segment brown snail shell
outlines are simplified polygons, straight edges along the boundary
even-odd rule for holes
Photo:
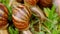
[[[36,5],[38,1],[39,0],[26,0],[24,1],[31,5]]]
[[[2,4],[0,2],[0,29],[6,27],[8,18],[8,11],[6,7]]]
[[[46,18],[41,8],[38,7],[40,6],[34,6],[30,7],[30,8],[33,14],[34,12],[35,15],[36,16],[41,20],[45,20]]]
[[[22,3],[25,1],[23,0],[16,0],[17,2]]]
[[[52,0],[39,0],[38,4],[40,5],[38,6],[44,7],[48,7],[52,6]]]
[[[29,26],[29,19],[31,15],[30,11],[26,6],[22,5],[16,5],[18,6],[14,5],[13,8],[13,12],[12,16],[13,18],[13,22],[16,28],[18,28],[20,30],[26,30]]]

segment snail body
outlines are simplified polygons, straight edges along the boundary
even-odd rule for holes
[[[29,19],[31,15],[30,11],[26,6],[22,5],[16,5],[18,6],[14,5],[13,8],[14,6],[13,11],[13,15],[12,13],[13,21],[13,22],[16,28],[18,28],[20,30],[24,30],[28,28],[29,26]]]
[[[0,2],[0,29],[7,27],[6,25],[8,24],[7,21],[8,23],[7,19],[8,21],[8,11],[6,7],[2,4]]]

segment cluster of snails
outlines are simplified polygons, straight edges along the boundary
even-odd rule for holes
[[[29,8],[28,8],[24,5],[20,5],[22,4],[18,5],[14,5],[12,9],[12,20],[14,25],[20,30],[25,30],[29,28],[29,18],[31,17],[31,13]],[[8,10],[4,5],[0,3],[0,28],[2,28],[5,27],[3,28],[7,27],[8,21]]]
[[[29,6],[29,7],[27,5],[21,4],[20,3],[17,3],[16,2],[13,4],[13,9],[12,9],[13,14],[12,13],[13,23],[15,26],[17,28],[22,31],[22,30],[26,30],[29,29],[29,21],[31,16],[31,13],[34,12],[39,18],[41,18],[41,19],[45,19],[45,16],[43,14],[42,10],[38,6],[33,6],[31,7]],[[36,5],[36,2],[35,1],[37,1],[38,2],[38,0],[33,0],[32,2],[34,3],[31,3],[31,5]],[[31,1],[30,0],[23,0],[28,3],[29,5]],[[30,2],[27,1],[30,1]],[[35,3],[35,4],[34,4]]]
[[[37,16],[42,18],[45,19],[45,15],[44,17],[42,10],[39,10],[41,9],[37,6],[34,6],[38,3],[45,7],[46,6],[50,6],[52,2],[51,0],[47,1],[49,0],[43,0],[45,1],[41,0],[24,0],[25,2],[31,5],[34,5],[31,7],[29,6],[28,8],[26,5],[17,3],[18,4],[13,4],[12,7],[12,19],[13,23],[17,29],[18,28],[20,30],[25,30],[29,28],[29,21],[31,16],[31,12],[34,12]],[[8,10],[4,5],[0,3],[0,28],[8,24],[7,21],[8,23],[7,19],[8,21]],[[23,0],[21,0],[21,1],[22,1]],[[46,4],[47,3],[49,4]]]
[[[42,10],[36,5],[38,2],[38,5],[44,7],[48,7],[52,5],[52,0],[43,0],[45,1],[41,0],[22,0],[24,1],[20,0],[15,0],[20,3],[20,2],[24,2],[24,4],[17,4],[13,5],[13,12],[12,16],[13,18],[13,22],[16,28],[18,28],[20,30],[26,30],[29,26],[29,20],[31,16],[31,14],[32,13],[35,13],[37,17],[38,17],[43,20],[46,19],[45,15],[44,15]],[[31,13],[30,13],[30,12],[31,12]]]
[[[24,30],[30,28],[28,27],[29,25],[29,18],[31,17],[31,13],[29,7],[28,9],[25,5],[19,4],[21,5],[14,5],[12,9],[12,20],[14,25],[20,30]],[[0,28],[2,28],[8,24],[8,9],[5,7],[6,6],[0,3]]]
[[[18,2],[24,2],[24,1],[31,5],[36,5],[36,4],[40,6],[41,7],[48,7],[52,6],[52,4],[53,0],[15,0]]]

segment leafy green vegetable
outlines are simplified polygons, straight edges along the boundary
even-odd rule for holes
[[[47,17],[50,21],[51,20],[51,22],[49,21],[45,21],[43,24],[51,31],[51,34],[58,34],[58,30],[54,28],[58,25],[56,25],[58,22],[58,15],[55,11],[55,9],[56,9],[54,5],[53,5],[51,9],[47,8],[44,8],[45,13],[49,14],[48,15]]]
[[[38,33],[40,34],[46,34],[42,31],[40,32]]]
[[[10,25],[9,29],[8,29],[10,34],[13,34],[13,30],[14,31],[12,27]]]
[[[19,30],[16,28],[13,27],[15,26],[9,26],[9,30],[8,28],[10,34],[19,34]]]
[[[45,20],[45,21],[43,21],[43,23],[40,23],[41,22],[40,19],[35,14],[32,14],[32,17],[31,17],[30,22],[32,22],[30,24],[31,31],[33,34],[60,34],[60,17],[58,17],[58,14],[55,12],[56,7],[53,5],[51,9],[50,8],[44,8],[44,12],[46,14],[46,18],[49,19],[49,20]],[[9,13],[8,16],[10,17],[8,19],[10,21],[12,20],[12,6],[9,6],[10,0],[0,0],[0,3],[4,4],[7,8]],[[9,26],[9,28],[8,28],[10,34],[19,34],[19,30],[13,26]],[[36,31],[37,27],[39,28],[38,30],[40,31]],[[36,28],[33,27],[36,26]],[[38,24],[38,27],[37,24]],[[51,20],[49,21],[49,20]],[[40,27],[40,26],[42,26]]]

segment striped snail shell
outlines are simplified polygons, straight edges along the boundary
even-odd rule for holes
[[[40,10],[42,9],[38,7],[40,6],[34,6],[30,7],[30,8],[33,14],[34,12],[35,16],[36,16],[42,20],[45,20],[46,18],[42,10]]]
[[[2,28],[6,28],[7,27],[6,24],[7,26],[8,15],[8,11],[6,7],[4,5],[0,3],[0,30]]]
[[[12,13],[13,22],[16,28],[18,28],[20,30],[24,30],[28,29],[29,25],[29,19],[31,15],[30,10],[24,5],[20,5],[22,4],[18,5],[14,5],[13,8],[13,15]]]
[[[39,0],[25,0],[23,1],[29,4],[34,6],[35,5],[36,5]]]

